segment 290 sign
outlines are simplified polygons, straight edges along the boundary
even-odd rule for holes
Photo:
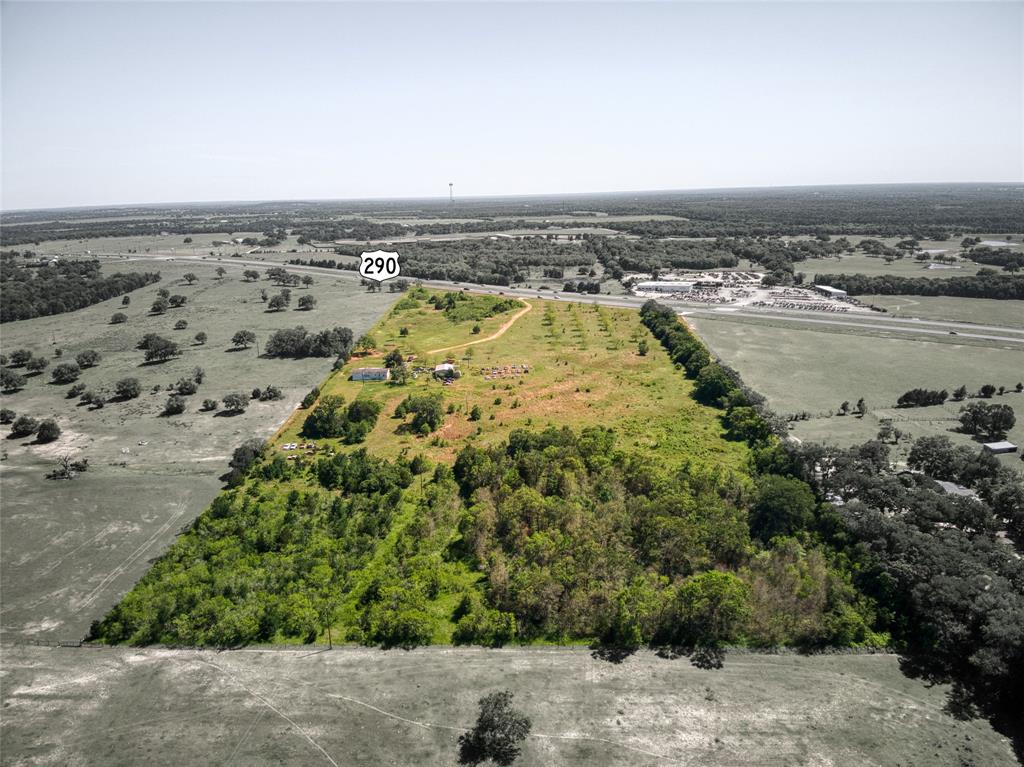
[[[401,272],[399,261],[399,256],[398,252],[372,251],[374,252],[362,252],[359,272],[362,277],[375,280],[381,282],[398,276]]]

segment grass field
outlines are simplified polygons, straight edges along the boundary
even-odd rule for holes
[[[325,385],[323,394],[340,394],[348,400],[367,395],[385,403],[379,423],[363,444],[371,453],[387,456],[423,452],[434,459],[449,459],[465,444],[492,444],[506,438],[512,429],[525,427],[606,425],[616,428],[621,448],[634,448],[675,460],[684,455],[733,467],[745,461],[746,449],[741,443],[724,441],[717,411],[696,404],[688,395],[692,385],[670,362],[660,347],[641,324],[637,311],[530,299],[530,308],[499,339],[434,354],[429,351],[488,337],[512,316],[511,312],[481,321],[481,334],[472,334],[473,321],[454,323],[422,301],[417,308],[400,309],[398,304],[371,332],[381,349],[372,357],[354,359]],[[412,365],[432,366],[454,358],[464,376],[450,386],[443,386],[426,373],[407,386],[347,381],[353,368],[380,364],[384,351],[395,347],[417,356]],[[398,403],[413,391],[441,391],[454,409],[435,436],[421,437],[400,433],[400,422],[390,417]],[[529,373],[487,381],[481,370],[521,364],[529,365]],[[300,441],[301,415],[282,433],[281,442]],[[651,350],[646,357],[638,355],[638,340],[646,339]],[[482,410],[482,419],[474,422],[468,418],[475,405]],[[400,334],[402,326],[410,329],[407,337]]]
[[[958,721],[944,711],[946,689],[905,677],[891,655],[729,655],[720,671],[699,670],[683,659],[667,660],[642,651],[618,665],[594,659],[585,649],[479,649],[423,648],[408,652],[359,649],[213,652],[175,650],[3,648],[3,765],[58,764],[78,765],[199,764],[238,765],[456,765],[458,735],[474,722],[478,697],[504,688],[515,692],[514,704],[533,720],[518,763],[524,765],[762,767],[789,765],[963,767],[998,767],[1016,764],[1009,743],[983,720]]]
[[[233,448],[251,436],[269,436],[292,411],[311,385],[329,372],[332,359],[283,360],[258,358],[255,348],[231,353],[230,339],[236,330],[249,327],[263,343],[274,329],[302,324],[312,329],[344,324],[362,333],[394,301],[394,294],[366,294],[354,282],[321,277],[309,291],[320,299],[317,311],[266,313],[257,292],[269,282],[247,283],[241,279],[242,266],[231,266],[224,280],[215,279],[213,263],[175,264],[132,261],[106,270],[161,270],[164,281],[132,293],[126,324],[109,325],[110,315],[122,310],[120,297],[73,313],[6,324],[1,329],[3,353],[25,347],[56,364],[52,349],[60,347],[66,360],[85,349],[97,349],[104,357],[97,367],[85,370],[80,379],[90,388],[111,389],[114,381],[130,375],[139,378],[144,391],[140,398],[92,409],[64,396],[69,386],[50,385],[48,371],[29,380],[22,392],[0,396],[1,406],[39,418],[55,416],[64,433],[57,442],[41,446],[29,440],[2,439],[3,514],[0,518],[0,577],[3,583],[2,634],[78,638],[125,592],[172,540],[215,496]],[[202,400],[272,384],[282,388],[284,400],[252,404],[246,413],[231,418],[198,411]],[[181,416],[160,417],[169,393],[165,388],[198,366],[207,371],[205,380]],[[143,353],[134,346],[146,332],[157,332],[180,342],[185,353],[161,365],[142,365]],[[69,483],[44,479],[61,454],[89,458],[90,470]],[[189,297],[187,305],[159,317],[147,314],[159,286]],[[195,271],[200,280],[190,288],[180,278],[185,271]],[[208,332],[208,344],[197,346],[191,341],[198,330]],[[189,322],[186,331],[172,329],[179,318]]]
[[[934,296],[861,295],[856,298],[866,304],[873,304],[887,309],[892,316],[947,320],[973,323],[982,325],[993,324],[1008,327],[1024,327],[1024,301]]]
[[[781,414],[808,411],[815,417],[797,423],[792,433],[802,440],[847,445],[875,438],[882,418],[893,418],[895,426],[913,437],[942,433],[960,443],[971,444],[970,437],[953,431],[961,402],[926,408],[895,409],[896,397],[912,388],[946,388],[949,392],[963,383],[971,393],[986,383],[1011,387],[1024,378],[1024,352],[922,340],[832,334],[800,328],[742,324],[705,318],[693,318],[692,323],[712,350],[740,372],[747,384],[767,397],[771,407]],[[1019,444],[1024,443],[1024,394],[1011,393],[993,399],[1014,406],[1018,421],[1008,438]],[[855,403],[862,396],[870,409],[866,418],[830,416],[845,399]],[[1020,454],[999,457],[1006,465],[1021,468]]]

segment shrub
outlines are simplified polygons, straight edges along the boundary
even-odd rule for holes
[[[16,437],[24,437],[32,435],[38,429],[39,423],[35,418],[23,415],[18,417],[13,421],[11,434]]]
[[[52,381],[58,384],[65,384],[74,382],[79,377],[81,370],[78,364],[69,362],[57,365],[51,372],[51,377]]]
[[[259,397],[260,401],[275,401],[283,399],[284,397],[283,393],[279,387],[273,385],[269,385],[263,390]]]
[[[41,443],[46,443],[55,441],[60,437],[62,432],[59,426],[55,420],[51,418],[42,421],[39,425],[37,431],[37,440]]]
[[[87,350],[76,355],[75,361],[82,369],[96,366],[100,362],[102,358],[100,353],[94,350]]]
[[[33,373],[40,373],[49,366],[49,360],[39,357],[35,357],[26,362],[26,369]]]
[[[243,393],[229,393],[222,398],[223,404],[225,408],[228,412],[237,413],[244,412],[248,406],[249,402],[249,398]]]
[[[83,394],[87,389],[86,383],[79,382],[69,388],[66,395],[68,399],[76,398]]]
[[[176,330],[183,330],[188,327],[188,323],[185,319],[180,319],[175,323],[174,328]]]
[[[319,396],[320,392],[319,387],[314,387],[311,391],[306,394],[301,403],[302,409],[307,409],[314,404]]]
[[[18,349],[11,353],[9,363],[13,367],[24,366],[33,357],[33,353],[27,349]]]
[[[11,424],[16,417],[16,412],[8,408],[0,409],[0,424]]]
[[[163,414],[168,416],[180,414],[184,412],[186,408],[186,401],[181,395],[171,395],[168,399],[164,407]]]
[[[175,387],[178,394],[183,395],[192,395],[196,393],[198,389],[198,385],[194,379],[190,378],[180,378]]]
[[[120,399],[125,400],[137,398],[141,395],[142,389],[139,379],[133,377],[129,377],[118,380],[114,387],[115,396]]]
[[[111,316],[110,321],[111,324],[121,324],[127,322],[128,316],[121,312],[117,312]]]
[[[25,383],[25,378],[14,371],[5,367],[0,369],[0,389],[6,392],[16,391],[24,387]]]
[[[194,336],[194,340],[196,344],[201,345],[205,344],[207,341],[207,333],[200,331]]]

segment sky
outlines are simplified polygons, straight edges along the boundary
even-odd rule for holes
[[[1022,77],[1023,2],[800,3],[435,3],[175,2],[111,3],[4,2],[0,5],[2,157],[2,209],[190,201],[447,196],[450,181],[457,196],[827,184],[1024,180]]]

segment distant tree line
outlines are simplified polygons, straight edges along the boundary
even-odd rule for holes
[[[871,276],[860,274],[815,275],[814,284],[826,284],[844,290],[851,295],[875,294],[894,295],[948,296],[1007,300],[1024,299],[1024,275],[1003,275],[989,270],[989,274],[981,272],[975,276],[961,276],[942,279],[888,275]]]
[[[36,268],[15,265],[4,259],[0,264],[0,291],[4,297],[0,305],[0,323],[64,313],[89,306],[159,281],[160,273],[116,273],[103,276],[98,261],[59,261],[55,264]]]

